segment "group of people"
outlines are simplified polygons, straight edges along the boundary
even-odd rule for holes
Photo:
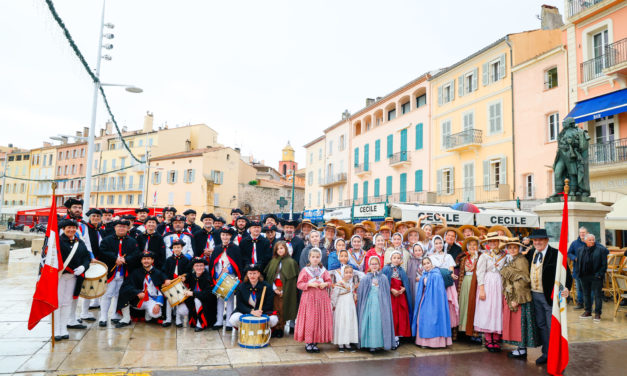
[[[409,221],[399,222],[387,217],[379,226],[370,220],[355,224],[333,221],[318,227],[309,221],[280,220],[274,215],[267,215],[262,222],[248,220],[239,209],[232,210],[229,222],[212,214],[201,214],[202,227],[196,224],[196,212],[190,209],[178,216],[174,207],[163,208],[163,219],[150,216],[147,209],[136,209],[136,216],[113,218],[107,210],[90,209],[83,222],[82,201],[70,198],[65,204],[69,214],[60,221],[61,247],[64,269],[59,286],[60,309],[56,311],[55,334],[56,339],[68,338],[67,328],[82,329],[82,320],[97,321],[105,328],[112,312],[111,321],[117,328],[129,325],[133,318],[181,327],[187,324],[198,332],[208,328],[230,330],[239,326],[242,315],[266,316],[274,337],[283,337],[287,326],[294,328],[294,339],[304,343],[307,352],[319,352],[318,343],[334,343],[340,352],[366,349],[371,352],[396,349],[402,341],[412,341],[421,347],[442,348],[462,339],[485,346],[491,352],[501,351],[501,343],[515,344],[518,348],[508,355],[514,358],[526,358],[528,347],[542,346],[542,355],[536,362],[543,365],[547,360],[555,273],[558,251],[548,245],[546,230],[536,228],[526,240],[534,244],[525,245],[505,227],[447,226],[443,217],[441,225]],[[84,299],[77,318],[78,292],[85,272],[95,259],[108,266],[106,293],[99,299]],[[177,281],[185,284],[187,300],[173,308],[161,291]],[[228,274],[240,282],[232,295],[223,298],[211,292]],[[570,272],[561,296],[567,297],[571,284]],[[98,319],[89,310],[97,307],[101,308]]]

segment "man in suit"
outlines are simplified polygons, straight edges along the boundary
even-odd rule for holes
[[[553,301],[553,291],[559,251],[549,245],[549,239],[545,229],[534,229],[530,237],[533,242],[535,250],[530,267],[530,271],[532,298],[535,310],[536,324],[538,328],[538,332],[542,341],[542,354],[536,361],[536,365],[546,364],[548,357],[548,350]],[[567,273],[566,285],[561,293],[564,298],[568,297],[572,282],[570,270],[567,265],[566,269]]]
[[[302,238],[296,236],[296,229],[299,224],[297,220],[284,220],[283,223],[284,239],[287,245],[289,254],[298,262],[300,261],[300,257],[305,244]]]

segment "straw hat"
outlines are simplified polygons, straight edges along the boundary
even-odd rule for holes
[[[399,232],[398,228],[401,226],[406,226],[408,228],[410,227],[408,223],[406,222],[397,222],[394,227],[394,232]]]
[[[508,238],[514,237],[510,230],[506,227],[501,225],[495,225],[495,226],[490,227],[488,232],[490,233],[492,232],[503,231]]]
[[[353,224],[352,229],[353,234],[357,228],[360,228],[364,230],[365,231],[369,231],[363,223],[358,223],[354,225]]]
[[[425,231],[419,228],[415,227],[409,227],[403,234],[403,239],[404,241],[408,241],[408,237],[409,233],[413,232],[417,232],[419,237],[419,241],[423,242],[426,238],[426,234]]]
[[[390,228],[394,228],[396,222],[395,222],[394,218],[390,217],[386,217],[382,223],[382,225],[386,225],[386,223],[391,223]]]
[[[511,238],[503,236],[499,236],[497,232],[489,232],[486,236],[486,238],[482,240],[481,239],[481,244],[483,244],[492,240],[497,240],[500,242],[506,242]]]
[[[464,237],[462,233],[458,228],[450,227],[446,227],[437,231],[436,234],[441,236],[444,238],[446,233],[450,231],[454,231],[455,232],[457,236],[457,240],[461,240],[460,241],[464,239]]]
[[[467,252],[467,246],[471,241],[475,241],[479,244],[478,245],[480,244],[480,240],[478,237],[474,236],[470,236],[470,237],[465,238],[462,244],[462,250],[465,252]]]
[[[317,230],[316,226],[308,219],[303,219],[301,223],[298,224],[297,229],[297,230],[301,230],[304,225],[308,225],[312,227],[312,230]]]
[[[502,249],[506,247],[510,244],[515,244],[522,248],[524,248],[524,244],[520,243],[518,238],[517,237],[513,237],[511,238],[510,238],[500,244],[499,248]]]
[[[417,222],[415,221],[406,221],[404,222],[408,225],[407,226],[411,228],[411,227],[415,227],[417,226]]]
[[[368,220],[366,220],[361,222],[361,224],[365,227],[367,232],[370,232],[375,233],[377,227],[375,222]]]
[[[392,228],[390,228],[390,227],[386,225],[382,225],[377,232],[380,233],[385,230],[392,232]]]
[[[335,218],[332,219],[328,221],[328,223],[332,223],[339,227],[339,226],[344,225],[347,223],[343,220]]]
[[[473,232],[475,237],[476,235],[477,237],[481,235],[481,233],[477,227],[473,225],[463,225],[458,228],[462,235],[465,229],[471,229]],[[486,229],[487,231],[487,228]]]
[[[337,227],[337,229],[338,231],[343,230],[344,232],[344,238],[349,240],[352,235],[352,226],[347,224],[345,224]]]

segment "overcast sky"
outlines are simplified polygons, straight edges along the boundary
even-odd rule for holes
[[[154,112],[155,127],[166,123],[170,126],[205,123],[219,132],[219,143],[241,147],[243,152],[276,167],[281,148],[289,141],[295,146],[300,167],[304,167],[304,144],[321,135],[322,130],[339,120],[344,109],[354,112],[364,106],[366,97],[382,96],[428,71],[450,65],[508,33],[540,28],[537,16],[543,3],[558,6],[563,15],[563,1],[509,0],[454,1],[394,0],[295,0],[207,1],[107,0],[105,21],[115,24],[111,61],[103,61],[101,75],[103,82],[133,84],[145,90],[143,94],[130,94],[119,88],[107,88],[107,94],[118,122],[130,129],[141,128],[145,111]],[[1,0],[0,5],[0,43],[3,48],[0,63],[0,143],[29,148],[38,147],[52,135],[72,133],[90,124],[92,84],[50,14],[44,0]],[[55,0],[54,4],[91,66],[95,66],[98,31],[102,0]],[[108,118],[101,101],[98,107],[97,128],[101,128]]]

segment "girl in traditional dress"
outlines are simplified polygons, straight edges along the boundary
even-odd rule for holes
[[[334,251],[331,252],[328,257],[328,270],[331,271],[336,269],[340,267],[340,262],[338,258],[340,252],[346,250],[346,241],[342,238],[337,238],[334,243]]]
[[[366,272],[368,271],[367,268],[370,265],[369,260],[371,257],[375,257],[379,258],[379,265],[384,265],[385,244],[385,240],[382,234],[377,234],[374,238],[374,247],[367,252],[365,258]]]
[[[417,283],[418,285],[419,278],[423,273],[422,259],[423,259],[425,253],[423,247],[420,243],[415,243],[411,251],[411,256],[408,262],[407,274],[409,282],[409,286],[408,290],[414,304],[413,298],[415,297]]]
[[[412,324],[412,333],[416,338],[416,345],[424,347],[437,348],[442,348],[452,344],[451,332],[450,313],[448,305],[444,282],[442,274],[437,268],[433,266],[429,257],[424,257],[422,260],[424,271],[418,282],[415,300],[416,304],[414,310]]]
[[[387,277],[390,284],[391,302],[392,307],[395,336],[395,347],[400,346],[399,337],[412,337],[411,329],[412,299],[409,294],[409,287],[410,283],[406,274],[402,266],[402,256],[400,250],[394,250],[391,255],[391,263],[387,265],[383,268],[382,273]]]
[[[450,279],[455,280],[459,277],[453,273],[456,264],[451,255],[444,251],[444,241],[440,235],[433,236],[434,251],[429,257],[434,268],[444,269],[450,273]],[[454,328],[453,333],[453,338],[456,337],[457,326],[459,325],[459,307],[457,290],[454,284],[446,287],[446,293],[449,304],[450,318],[451,327]]]
[[[537,335],[531,292],[531,282],[529,274],[529,265],[527,260],[521,252],[523,245],[517,242],[517,238],[512,238],[504,245],[507,250],[506,264],[500,272],[502,278],[504,299],[503,310],[503,342],[518,346],[516,350],[507,355],[512,358],[527,359],[527,347],[535,347],[539,345],[539,339]]]
[[[425,232],[426,236],[425,240],[421,243],[425,252],[425,256],[430,256],[434,249],[433,240],[436,230],[433,224],[425,224],[421,226],[421,222],[429,217],[427,216],[429,215],[423,214],[418,219],[416,227],[419,227]],[[446,219],[439,214],[434,214],[434,218],[442,221],[442,225],[446,228]]]
[[[297,263],[289,254],[286,241],[277,241],[273,249],[273,257],[267,266],[264,273],[272,284],[274,292],[274,308],[277,312],[279,320],[277,325],[273,329],[273,337],[282,338],[284,331],[284,327],[287,321],[296,319],[298,309],[296,283],[299,273],[299,268]]]
[[[364,272],[364,264],[365,256],[366,252],[362,249],[363,243],[361,236],[357,235],[353,235],[350,240],[351,244],[351,248],[349,251],[349,262],[356,266],[359,271]]]
[[[318,248],[312,248],[309,252],[309,263],[301,271],[298,278],[297,286],[302,292],[295,328],[294,338],[297,342],[306,342],[306,351],[310,353],[320,351],[316,344],[331,342],[333,338],[333,317],[331,303],[327,289],[331,283],[331,279],[327,270],[321,265],[322,251]]]
[[[501,352],[500,342],[502,332],[503,316],[502,309],[503,305],[502,282],[500,272],[505,263],[506,255],[500,251],[499,247],[500,239],[496,234],[493,235],[489,234],[485,241],[489,250],[480,255],[476,268],[478,291],[475,313],[474,324],[475,331],[484,333],[486,346],[490,352]]]
[[[404,240],[403,244],[405,249],[411,254],[412,252],[413,245],[426,238],[426,235],[423,230],[415,227],[409,227],[403,234],[403,240]]]
[[[371,354],[382,348],[388,350],[395,348],[395,336],[391,303],[389,280],[380,272],[380,257],[370,257],[368,260],[368,274],[359,282],[357,307],[359,323],[359,338],[361,348],[368,348]],[[380,241],[384,241],[381,237]]]
[[[477,287],[477,281],[476,268],[480,253],[479,250],[479,239],[474,236],[468,236],[464,241],[462,246],[463,252],[459,255],[460,272],[458,288],[460,317],[459,320],[459,332],[465,333],[469,337],[472,342],[481,344],[481,337],[474,329],[474,323]]]
[[[356,350],[350,346],[359,342],[359,336],[355,294],[357,285],[355,282],[356,278],[353,267],[348,264],[341,269],[337,269],[331,272],[332,279],[334,283],[331,295],[331,300],[334,311],[333,339],[333,343],[337,345],[340,352],[347,350],[352,352]],[[348,257],[347,250],[340,251],[340,258]]]
[[[392,235],[392,246],[386,249],[384,256],[384,265],[387,265],[391,263],[391,259],[390,259],[392,252],[397,251],[401,253],[402,261],[402,267],[406,270],[407,266],[407,262],[410,257],[410,253],[403,246],[403,235],[397,232]]]

